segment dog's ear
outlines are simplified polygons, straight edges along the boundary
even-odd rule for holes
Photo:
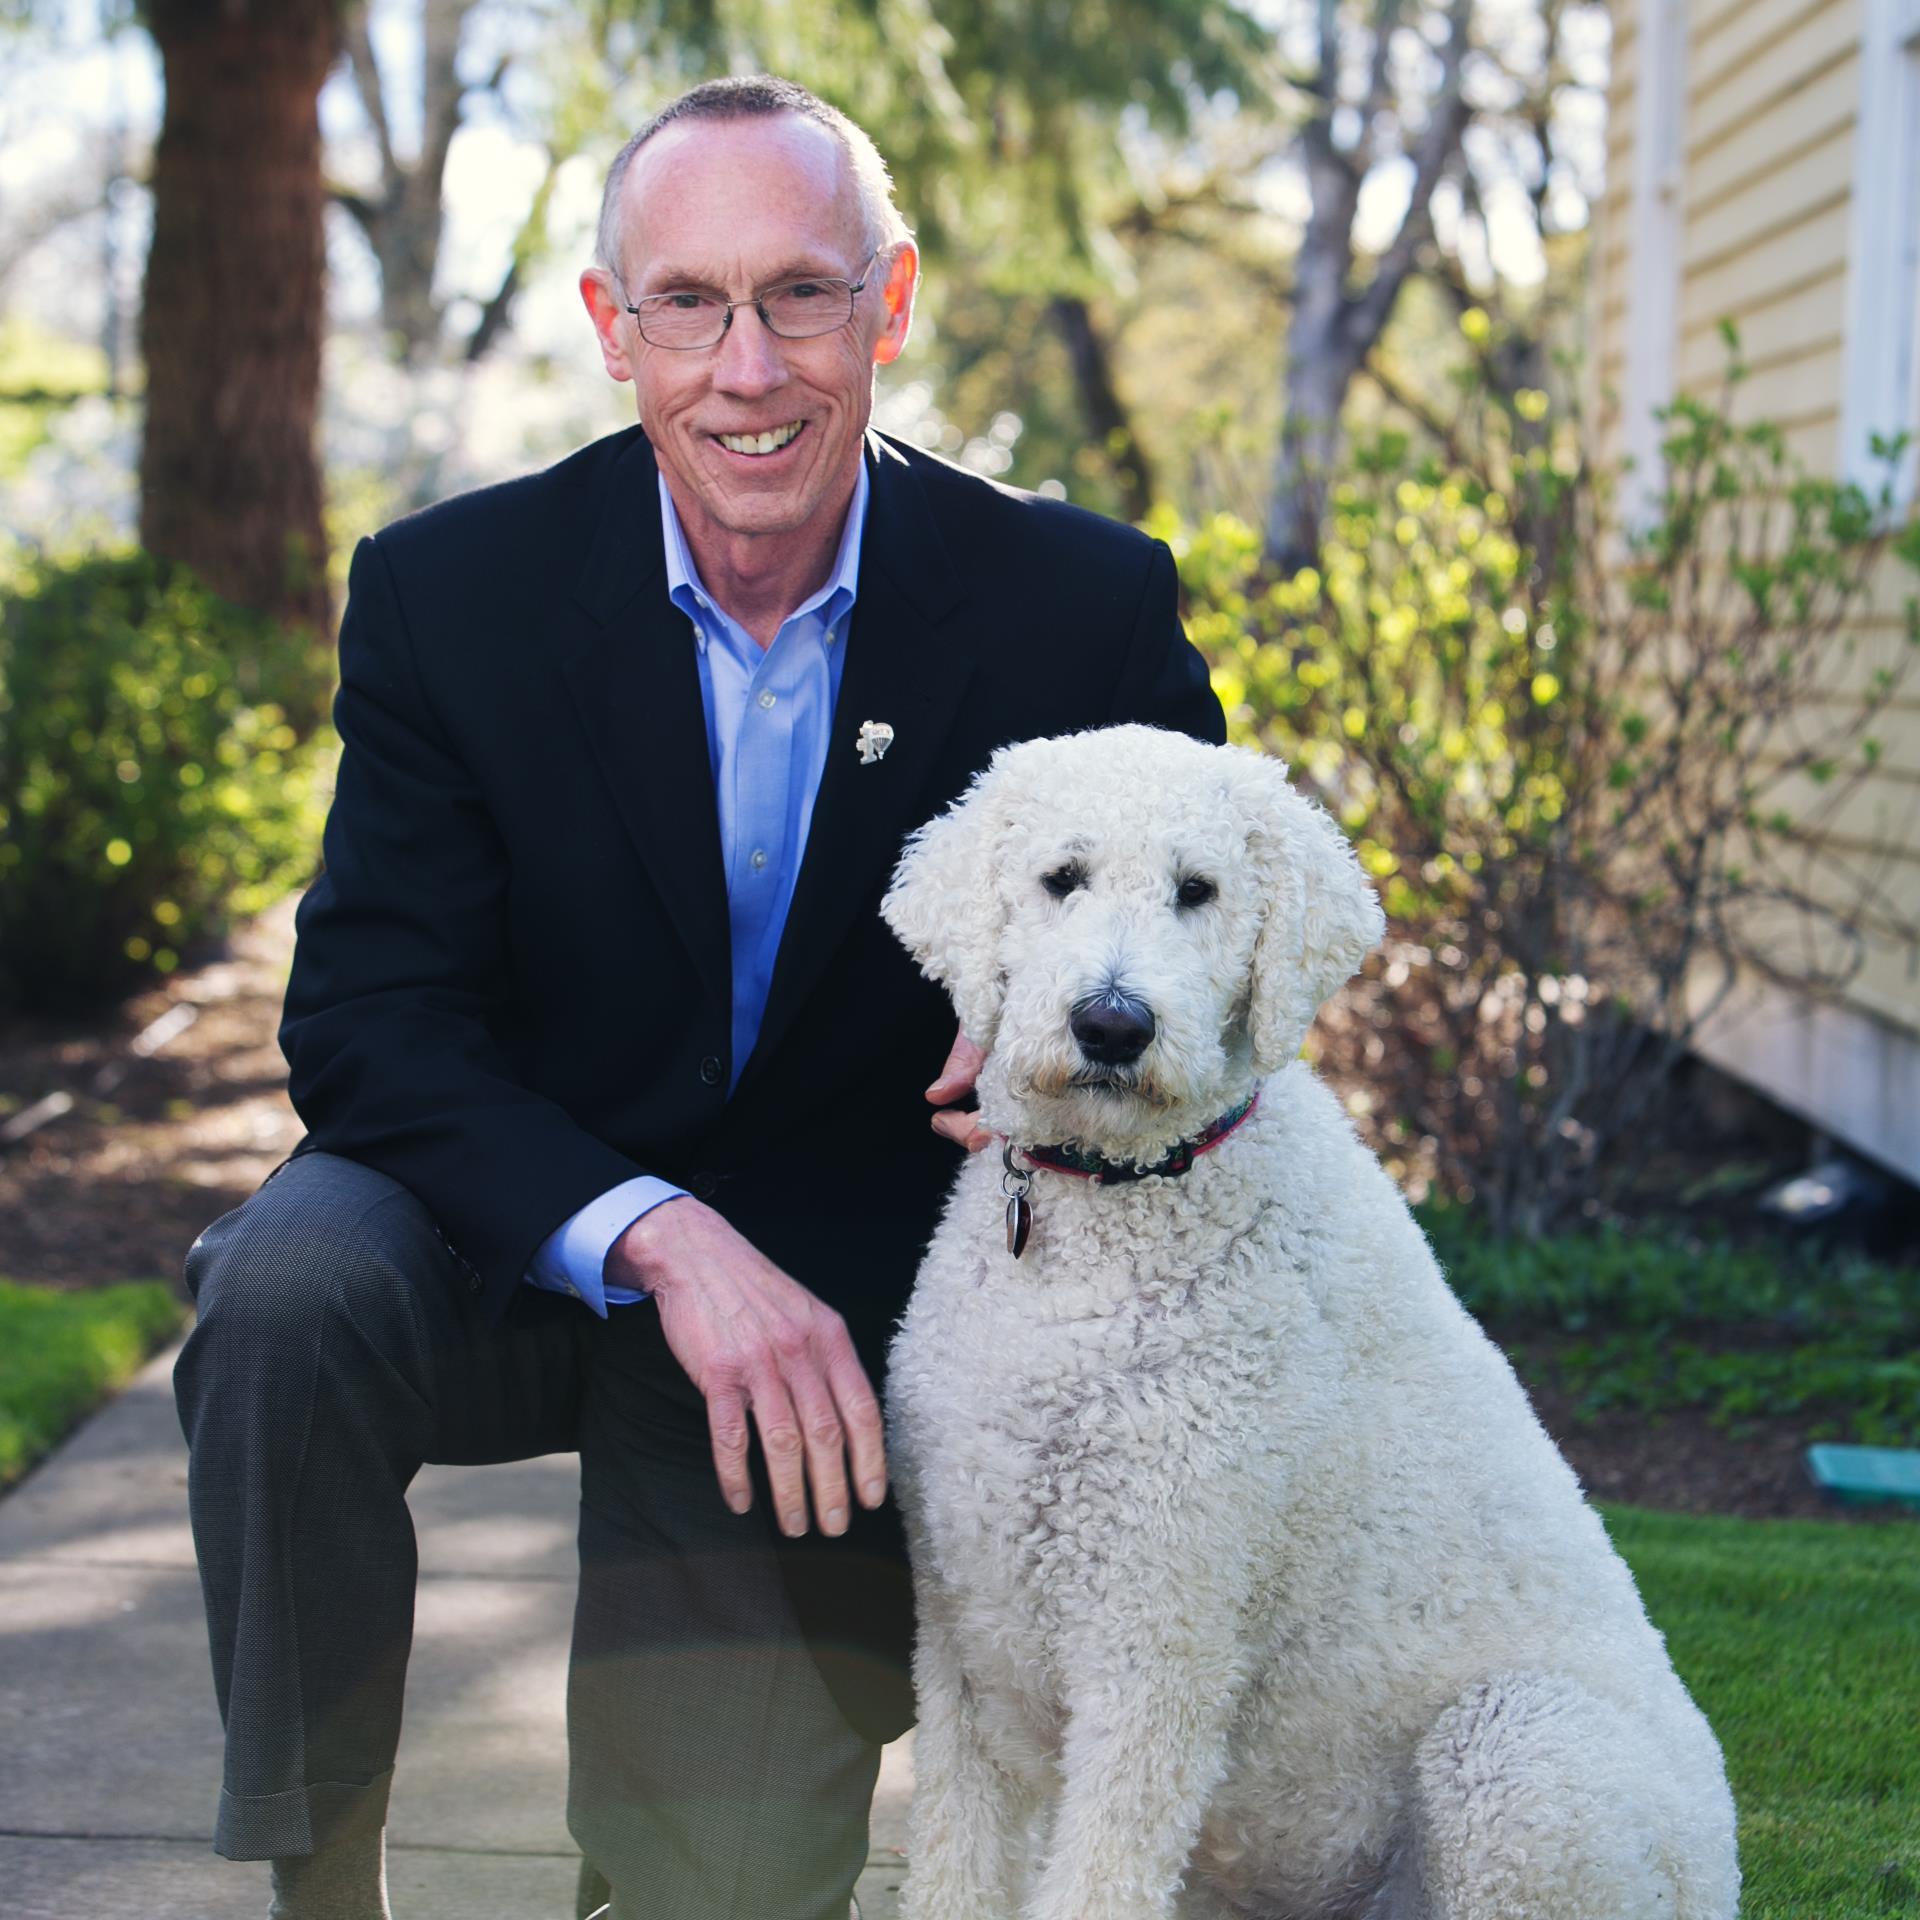
[[[1286,764],[1271,756],[1247,754],[1243,788],[1250,803],[1249,844],[1265,896],[1264,917],[1255,947],[1249,1006],[1249,1031],[1256,1070],[1270,1074],[1296,1057],[1319,1006],[1355,973],[1386,930],[1379,900],[1344,832],[1321,806],[1297,792],[1288,781]]]
[[[986,1051],[992,1047],[1006,988],[998,950],[1007,915],[1000,883],[1000,843],[1006,834],[1011,806],[1004,763],[1012,750],[1003,749],[967,792],[941,814],[909,836],[881,908],[884,919],[926,974],[947,990],[964,1033]]]

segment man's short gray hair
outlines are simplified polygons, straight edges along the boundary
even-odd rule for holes
[[[596,237],[597,262],[624,277],[625,264],[621,258],[620,205],[625,179],[634,155],[658,132],[676,122],[699,119],[719,121],[761,118],[790,113],[822,125],[835,137],[851,171],[860,200],[866,245],[877,252],[910,240],[913,233],[893,201],[893,185],[888,168],[869,135],[848,117],[796,83],[770,75],[732,76],[702,83],[670,102],[629,139],[612,163],[606,179]]]

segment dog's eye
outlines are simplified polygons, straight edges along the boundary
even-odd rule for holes
[[[1086,872],[1078,861],[1068,863],[1042,876],[1042,885],[1050,895],[1056,898],[1065,898],[1086,884]]]
[[[1210,880],[1201,876],[1189,876],[1179,886],[1176,897],[1179,905],[1184,908],[1193,908],[1201,906],[1213,900],[1217,894],[1217,886]]]

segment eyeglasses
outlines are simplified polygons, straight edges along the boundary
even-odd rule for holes
[[[675,290],[646,296],[624,309],[635,317],[642,337],[651,345],[677,351],[705,349],[719,343],[730,329],[736,307],[752,306],[771,334],[794,341],[824,335],[846,325],[853,316],[855,299],[867,283],[878,249],[865,262],[858,281],[836,276],[814,276],[773,287],[746,299],[732,302],[695,290]]]

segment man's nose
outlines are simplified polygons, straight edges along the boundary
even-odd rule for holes
[[[1152,1010],[1135,996],[1114,988],[1078,1001],[1070,1012],[1069,1029],[1086,1058],[1100,1065],[1126,1065],[1139,1058],[1153,1039],[1157,1028]]]
[[[787,377],[782,340],[768,327],[752,304],[734,308],[732,319],[716,350],[715,382],[729,392],[752,394],[764,393],[778,387]]]

